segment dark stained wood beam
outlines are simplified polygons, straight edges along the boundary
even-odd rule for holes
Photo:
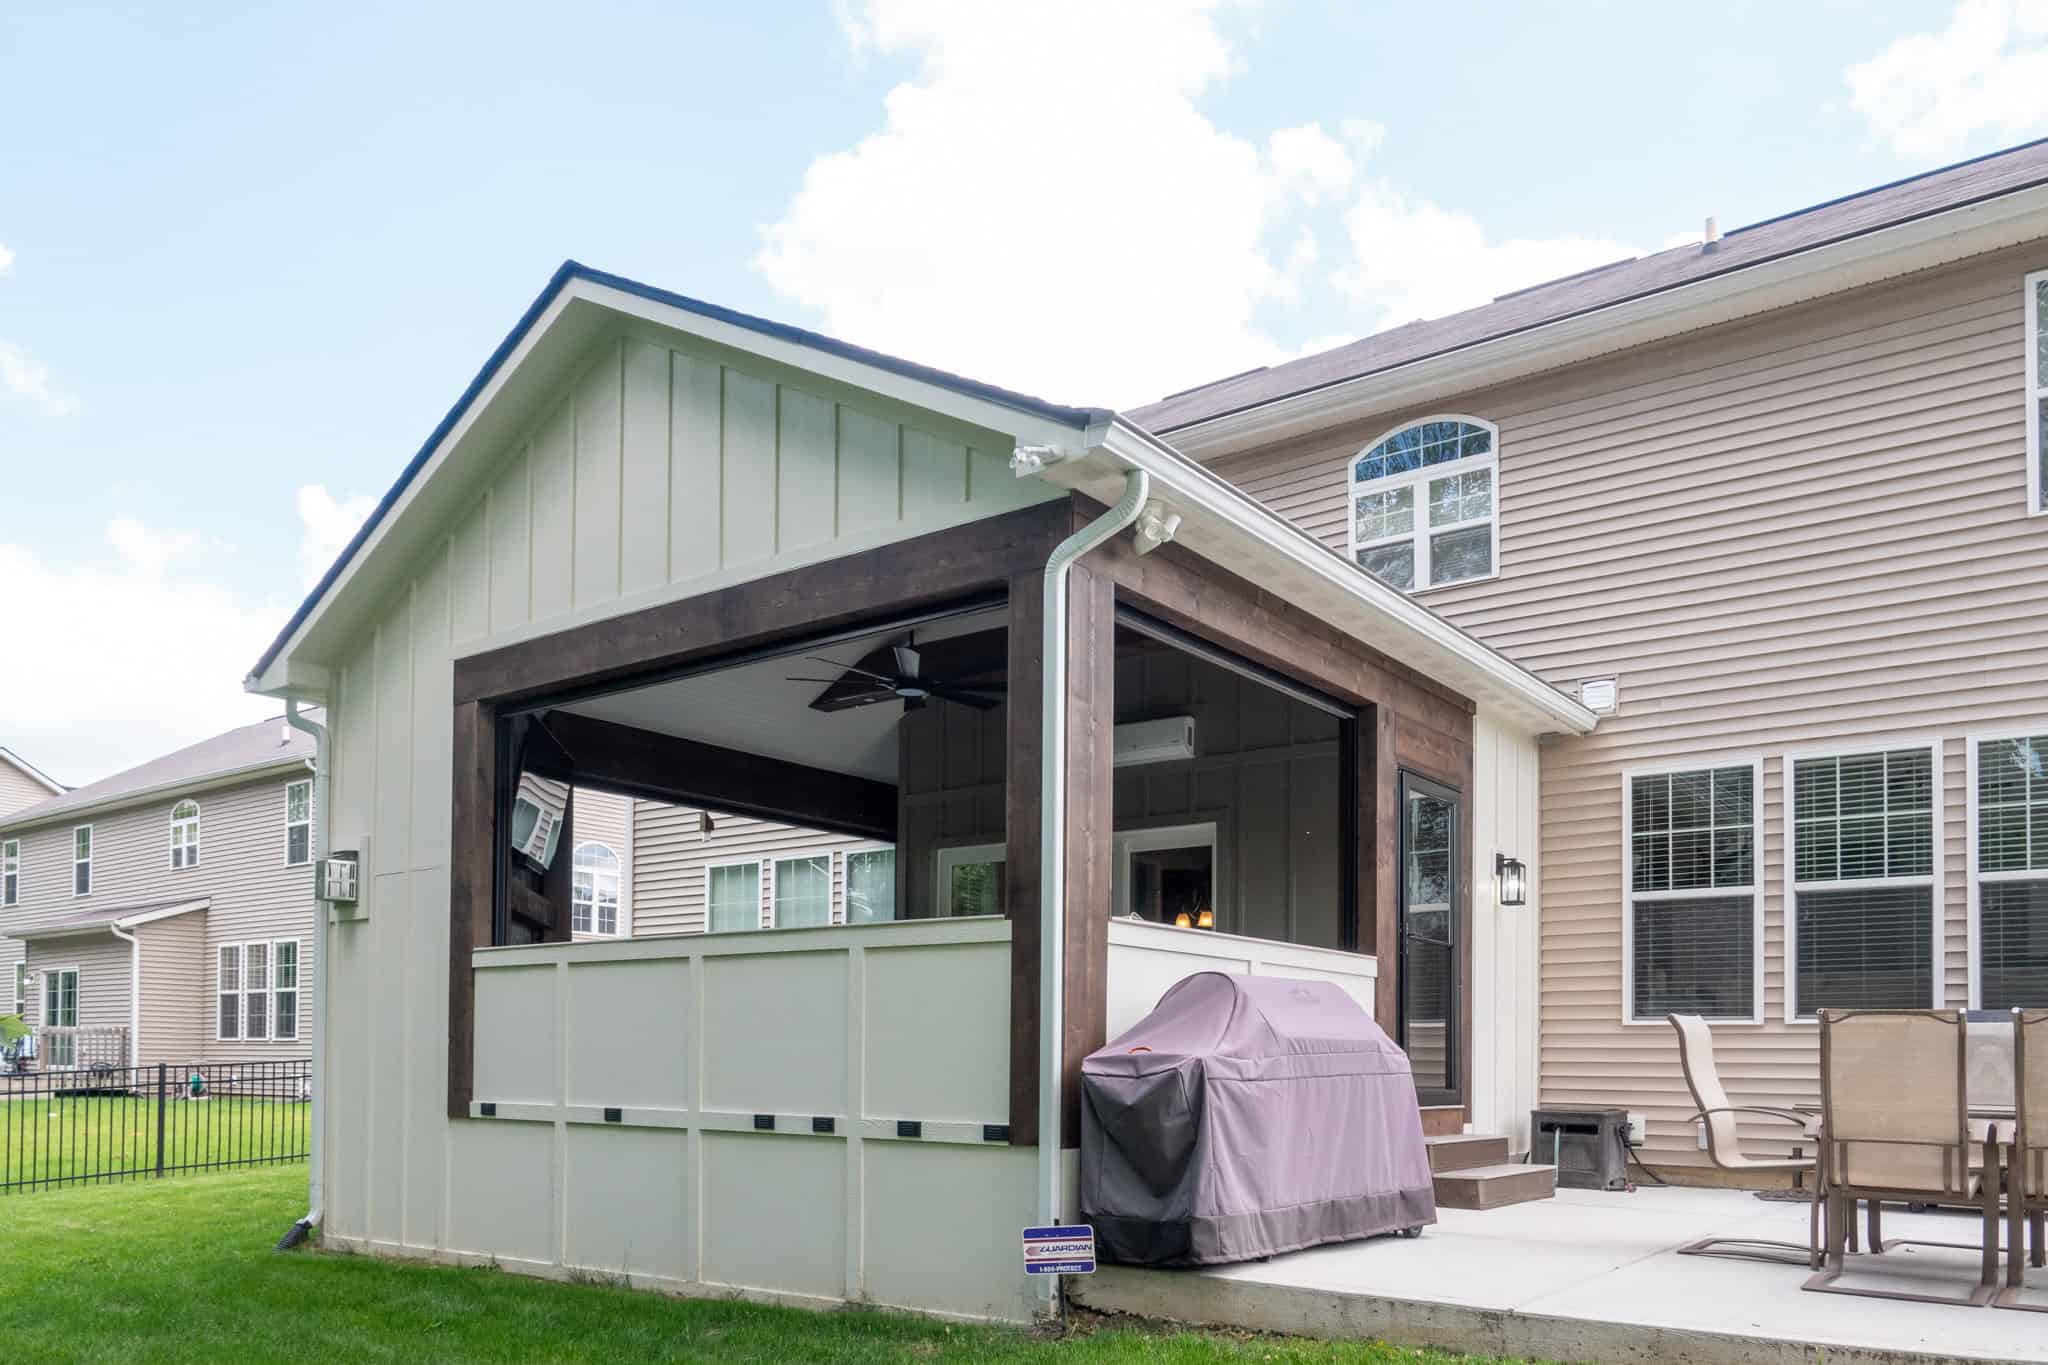
[[[452,839],[449,960],[448,965],[449,1035],[447,1113],[450,1118],[467,1119],[473,1094],[474,998],[473,949],[492,944],[494,931],[495,822],[497,750],[495,712],[487,705],[471,702],[455,706],[453,737]]]
[[[642,798],[701,808],[894,843],[898,831],[898,790],[890,784],[680,738],[561,710],[552,710],[539,721],[567,757],[566,771],[547,774],[575,783]]]

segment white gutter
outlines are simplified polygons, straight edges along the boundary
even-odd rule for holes
[[[120,922],[116,921],[109,926],[113,935],[129,944],[131,948],[131,1020],[128,1044],[128,1066],[132,1069],[139,1066],[139,1038],[141,983],[141,960],[139,939],[123,928]]]
[[[312,984],[316,1002],[311,1025],[311,1085],[308,1146],[309,1172],[308,1211],[285,1235],[278,1247],[282,1250],[303,1240],[321,1220],[324,1199],[323,1122],[326,1069],[324,1020],[327,1012],[328,909],[316,894],[314,901]],[[286,699],[286,721],[290,726],[312,736],[315,742],[312,823],[311,875],[317,878],[328,850],[330,739],[327,727],[300,714],[296,700]]]
[[[1041,865],[1040,1060],[1038,1130],[1040,1213],[1047,1227],[1061,1222],[1064,935],[1065,888],[1066,758],[1068,583],[1073,563],[1135,522],[1145,505],[1152,481],[1145,471],[1133,468],[1126,476],[1124,496],[1105,513],[1060,543],[1049,557],[1045,570],[1042,674]],[[1059,1276],[1046,1275],[1044,1294],[1057,1301]],[[1031,467],[1020,462],[1020,473]]]

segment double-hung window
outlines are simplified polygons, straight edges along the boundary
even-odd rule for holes
[[[25,961],[15,963],[12,1013],[19,1018],[25,1018],[28,1006],[28,970]]]
[[[310,863],[311,833],[311,801],[312,783],[308,780],[289,783],[286,788],[286,850],[288,867]]]
[[[273,1036],[280,1041],[295,1041],[298,1036],[299,997],[298,956],[299,944],[297,940],[280,940],[272,944],[272,964],[274,1007],[274,1021]]]
[[[1974,835],[1970,854],[1974,1004],[1989,1009],[2048,1006],[2048,733],[1973,741],[1971,757],[1971,794]]]
[[[772,872],[773,925],[778,928],[825,926],[832,922],[832,854],[824,853],[775,860]]]
[[[74,896],[81,897],[90,895],[92,887],[93,826],[82,825],[74,828]]]
[[[195,802],[187,800],[174,805],[170,818],[169,837],[170,868],[177,869],[196,866],[200,859],[200,806]]]
[[[43,1025],[60,1030],[73,1030],[78,1026],[79,986],[79,973],[76,967],[45,971],[43,975],[45,990]],[[48,1042],[46,1061],[51,1068],[66,1069],[76,1066],[76,1036],[68,1031],[50,1035]]]
[[[896,854],[893,846],[849,851],[845,856],[844,883],[844,922],[852,924],[890,921],[896,917]]]
[[[273,1036],[273,1017],[284,1002],[273,1000],[273,947],[279,963],[286,959],[288,949],[292,1020],[288,1028],[280,1021],[274,1035],[281,1039],[297,1037],[297,945],[294,940],[275,944],[259,941],[242,944],[220,944],[217,957],[217,1038],[223,1041],[266,1041]]]
[[[1497,493],[1498,433],[1495,425],[1472,417],[1442,416],[1413,423],[1391,432],[1351,459],[1348,469],[1349,542],[1353,561],[1389,585],[1406,591],[1489,576],[1497,572]]]
[[[17,838],[0,842],[0,906],[13,906],[18,903],[20,891],[20,843]]]
[[[1787,1018],[1811,1019],[1819,1008],[1926,1008],[1937,1004],[1939,744],[1791,758],[1786,762],[1792,786],[1787,812],[1790,877]]]
[[[604,843],[590,842],[577,845],[574,855],[572,890],[572,932],[611,936],[619,933],[621,865],[618,855]]]
[[[706,928],[710,932],[717,933],[759,929],[761,925],[761,865],[758,860],[710,865],[706,870],[707,910]]]
[[[2033,513],[2048,513],[2048,270],[2028,275],[2025,280],[2026,362],[2027,400],[2026,423],[2029,473],[2029,510]]]
[[[1637,1022],[1659,1022],[1669,1013],[1699,1014],[1718,1021],[1753,1022],[1761,1020],[1761,974],[1758,962],[1762,937],[1760,883],[1761,762],[1752,760],[1624,775],[1624,910],[1626,1019]]]
[[[240,1040],[241,1034],[242,949],[240,944],[224,944],[219,947],[217,962],[217,1039],[224,1041]]]

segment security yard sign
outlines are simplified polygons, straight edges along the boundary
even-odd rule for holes
[[[1096,1253],[1093,1227],[1086,1225],[1025,1228],[1023,1232],[1023,1249],[1026,1273],[1031,1274],[1093,1274],[1096,1269]]]

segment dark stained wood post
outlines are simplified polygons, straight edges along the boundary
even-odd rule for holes
[[[1106,1042],[1107,943],[1113,849],[1113,775],[1115,648],[1114,582],[1108,576],[1095,574],[1085,560],[1072,567],[1069,582],[1064,953],[1062,1143],[1078,1147],[1080,1123],[1080,1069],[1083,1059]]]
[[[485,702],[469,701],[454,706],[452,843],[449,960],[449,1034],[447,1111],[450,1118],[467,1118],[473,1090],[474,1020],[474,979],[471,963],[471,949],[492,943],[494,911],[494,830],[497,756],[495,710]]]
[[[1358,950],[1376,955],[1378,967],[1375,995],[1375,1019],[1390,1037],[1398,1037],[1400,955],[1398,898],[1399,854],[1399,765],[1393,749],[1393,718],[1389,708],[1379,703],[1362,707],[1355,728],[1357,786],[1353,798],[1356,803],[1358,831],[1355,854],[1358,883]]]

